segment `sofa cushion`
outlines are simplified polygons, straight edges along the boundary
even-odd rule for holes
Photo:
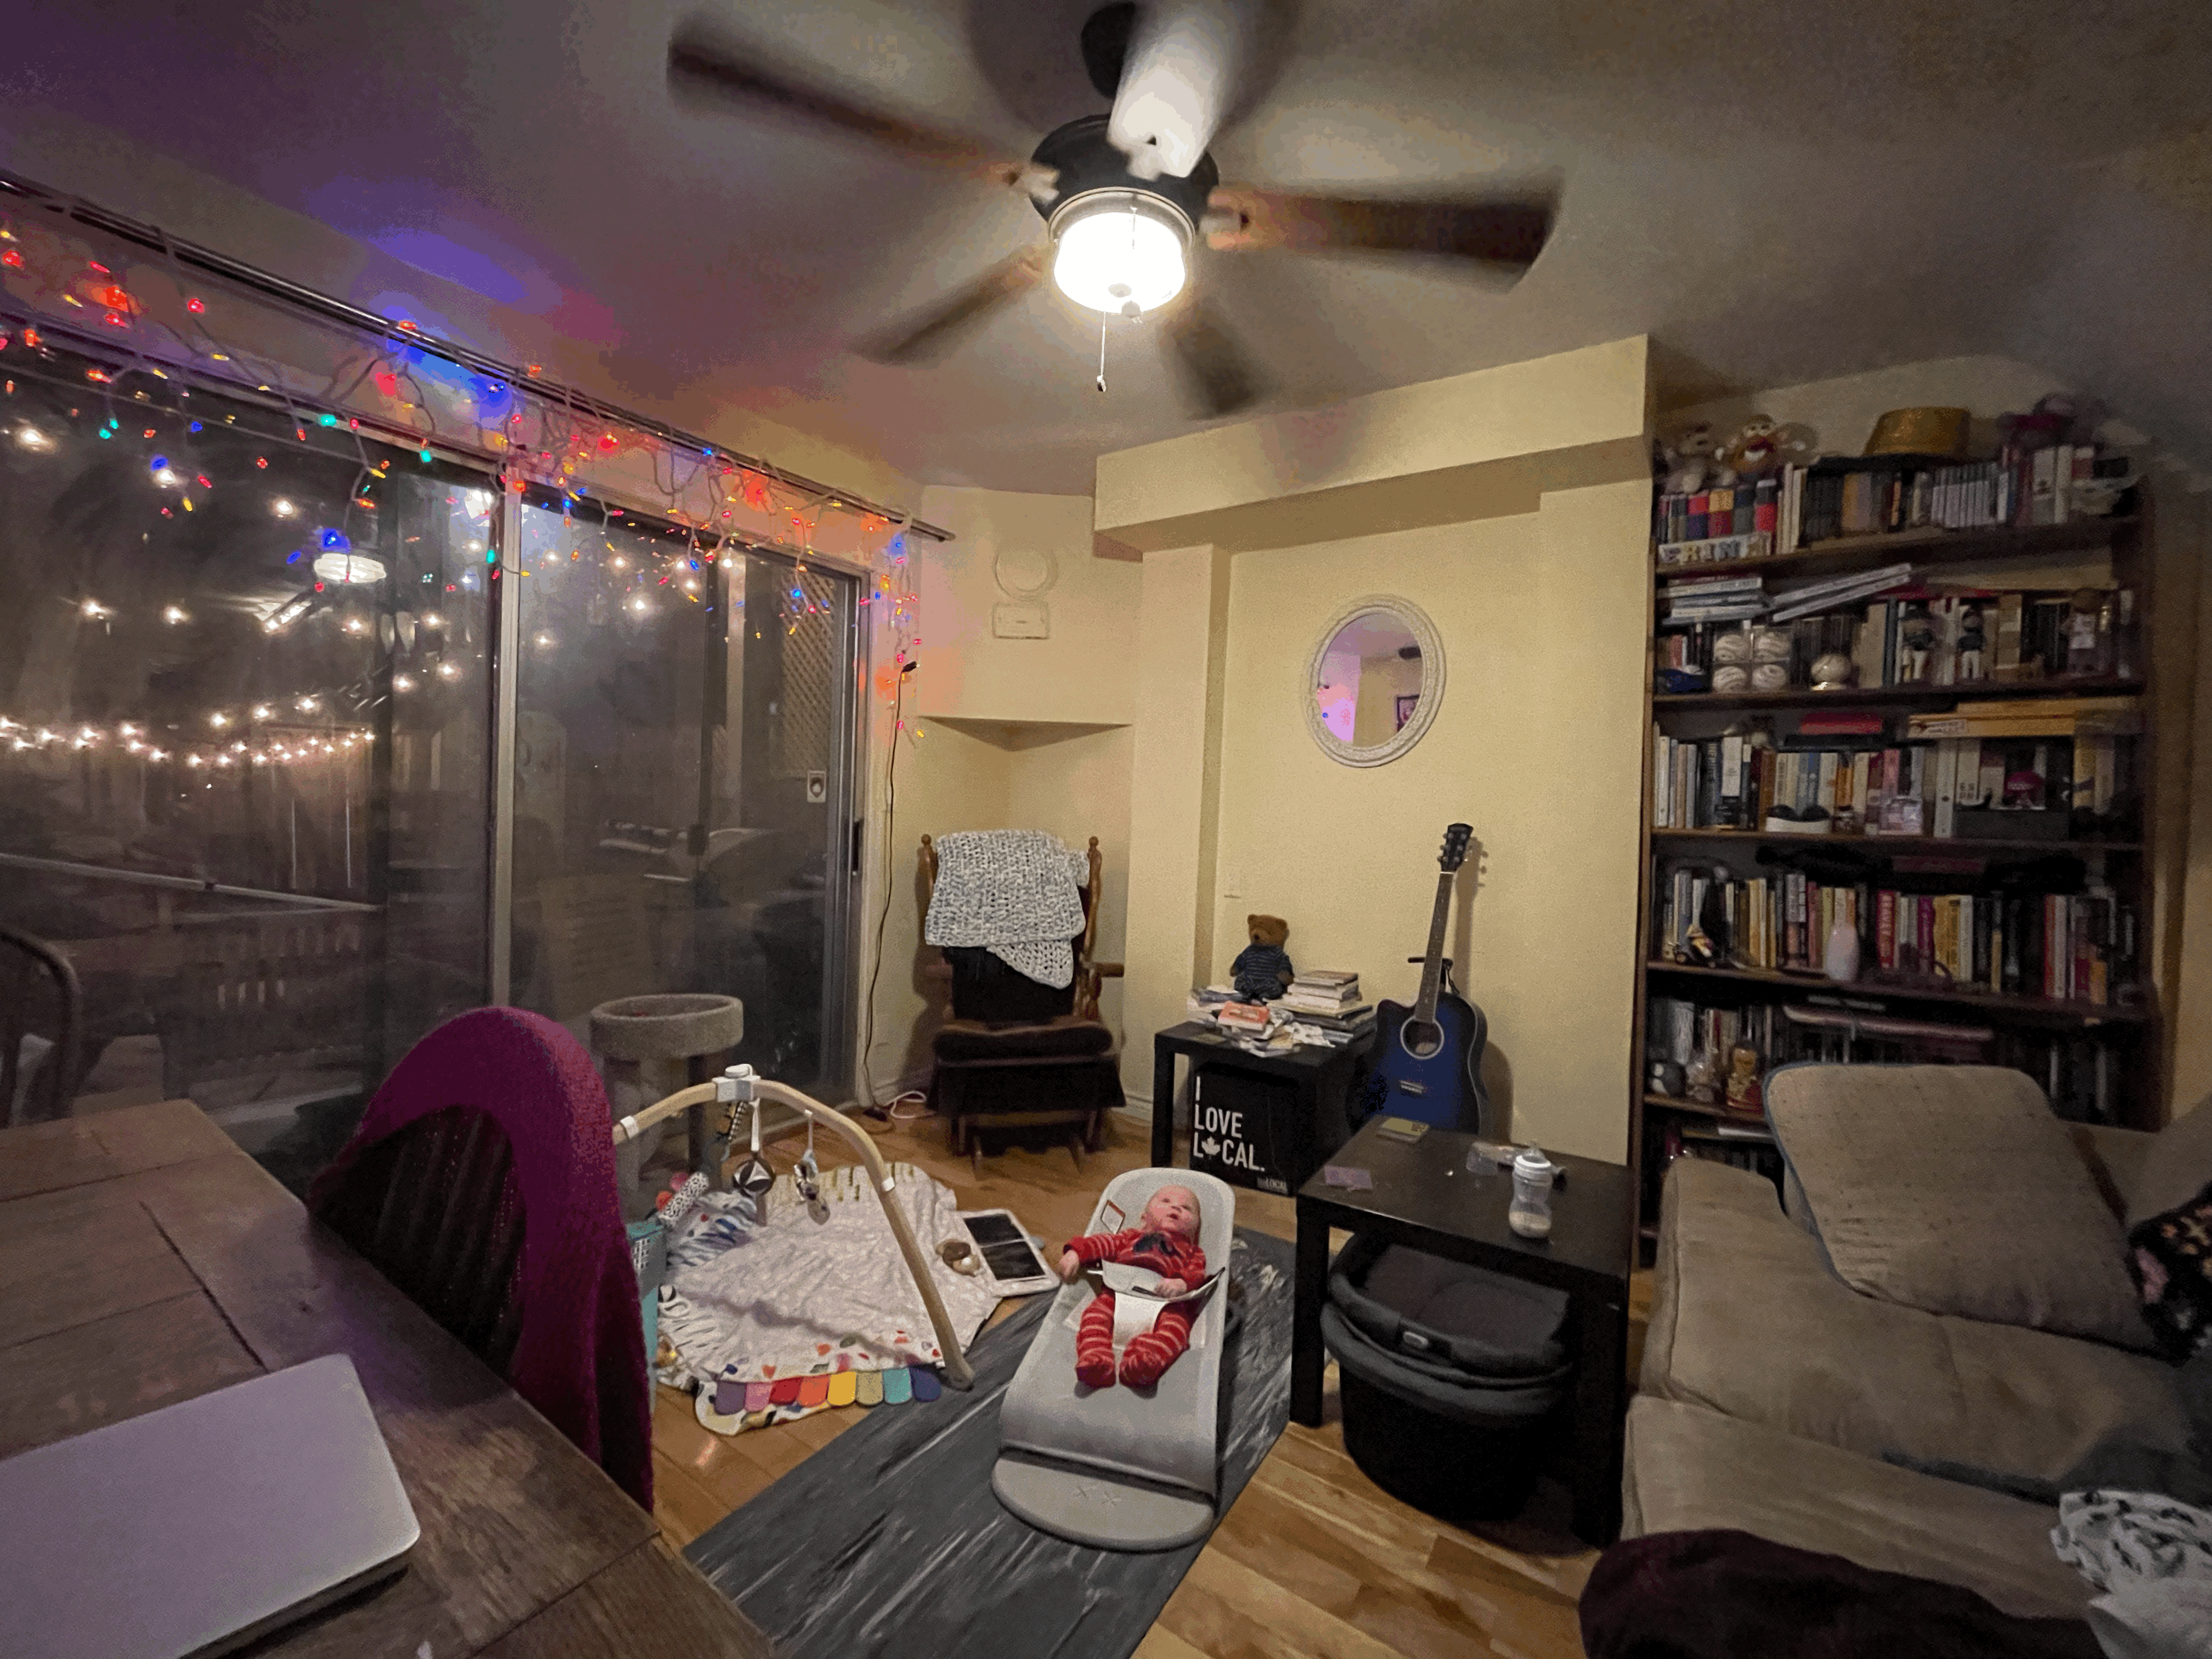
[[[2104,1437],[2124,1427],[2148,1443],[2182,1449],[2189,1436],[2171,1367],[2155,1357],[2037,1330],[1934,1314],[1857,1293],[1827,1270],[1820,1243],[1783,1216],[1771,1182],[1725,1165],[1685,1158],[1671,1167],[1664,1184],[1652,1316],[1645,1343],[1641,1386],[1644,1393],[1697,1404],[1876,1459],[1892,1451],[2056,1480]]]
[[[2130,1231],[2148,1219],[2185,1205],[2208,1183],[2212,1183],[2212,1097],[2206,1097],[2188,1112],[2174,1119],[2153,1138],[2131,1186],[2127,1188],[2126,1225]]]
[[[1837,1274],[1865,1294],[1925,1310],[2147,1347],[2151,1344],[2127,1274],[2125,1237],[2060,1122],[2026,1074],[1997,1066],[1810,1065],[1780,1067],[1766,1084],[1767,1113]]]
[[[2020,1616],[2077,1617],[2092,1593],[2076,1573],[2057,1560],[2049,1540],[2056,1510],[1973,1487],[1916,1474],[1684,1403],[1639,1397],[1627,1413],[1623,1537],[1701,1528],[1732,1527],[1795,1547],[1842,1556],[1863,1566],[1960,1585]]]

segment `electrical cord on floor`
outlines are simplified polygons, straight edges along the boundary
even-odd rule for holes
[[[895,1112],[877,1105],[870,1063],[875,1026],[876,991],[882,964],[883,940],[892,898],[891,880],[892,843],[896,830],[896,763],[902,731],[903,694],[908,678],[918,665],[910,659],[900,670],[894,696],[894,726],[887,768],[885,804],[880,863],[883,889],[867,991],[860,1066],[864,1092],[860,1105],[863,1116],[882,1115],[892,1122],[901,1121]]]

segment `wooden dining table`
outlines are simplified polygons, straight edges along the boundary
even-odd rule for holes
[[[353,1360],[420,1523],[421,1539],[400,1574],[254,1644],[255,1659],[613,1659],[643,1654],[752,1659],[772,1652],[767,1639],[660,1540],[653,1519],[522,1399],[333,1234],[185,1099],[0,1131],[0,1458],[332,1352]],[[100,1565],[87,1560],[84,1594],[100,1594]]]

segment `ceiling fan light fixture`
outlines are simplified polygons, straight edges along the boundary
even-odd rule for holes
[[[1100,191],[1069,201],[1053,215],[1051,228],[1055,244],[1052,276],[1060,290],[1076,303],[1108,314],[1127,315],[1152,311],[1174,299],[1186,284],[1190,227],[1172,205],[1139,191]]]

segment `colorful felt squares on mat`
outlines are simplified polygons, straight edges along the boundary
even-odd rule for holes
[[[792,1421],[822,1410],[929,1402],[941,1398],[944,1385],[935,1369],[918,1366],[880,1370],[848,1370],[745,1383],[726,1378],[701,1397],[698,1420],[717,1433],[732,1434]]]

